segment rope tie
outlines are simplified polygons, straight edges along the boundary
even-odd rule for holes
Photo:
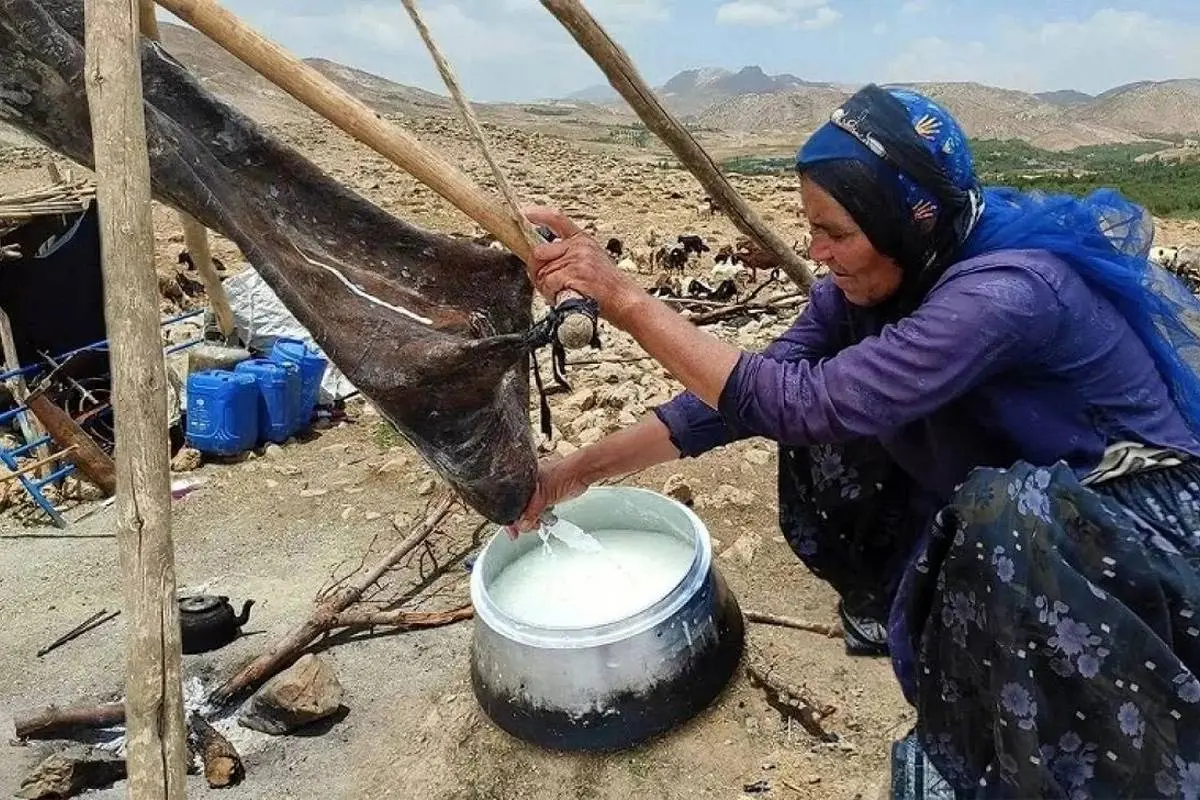
[[[598,304],[593,298],[571,298],[550,309],[546,315],[531,327],[526,336],[526,343],[529,349],[534,382],[539,395],[541,431],[548,439],[552,437],[551,412],[537,357],[537,350],[547,345],[551,346],[551,359],[552,375],[557,386],[568,391],[572,390],[566,378],[566,350],[558,338],[558,329],[569,314],[578,312],[586,314],[593,323],[593,338],[589,344],[594,349],[601,347],[598,323]]]

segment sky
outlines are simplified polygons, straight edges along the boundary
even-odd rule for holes
[[[807,80],[857,85],[869,82],[972,81],[1027,91],[1075,89],[1094,94],[1127,82],[1200,76],[1200,0],[1005,0],[1000,4],[979,0],[584,0],[584,5],[601,22],[652,85],[660,85],[683,68],[758,65],[769,73],[787,72]],[[418,0],[418,7],[469,97],[478,101],[528,100],[563,96],[604,81],[603,75],[538,0]],[[302,57],[323,57],[445,95],[446,91],[399,0],[223,0],[224,5],[265,35]]]

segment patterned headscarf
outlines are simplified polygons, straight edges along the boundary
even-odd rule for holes
[[[796,156],[796,169],[827,190],[854,218],[877,249],[898,261],[906,277],[902,289],[910,307],[933,285],[974,229],[984,211],[983,196],[965,134],[951,115],[934,101],[914,91],[902,89],[885,90],[872,84],[863,88],[832,113],[830,121],[812,135]]]

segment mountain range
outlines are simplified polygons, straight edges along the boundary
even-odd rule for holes
[[[959,119],[972,137],[995,139],[1021,139],[1042,147],[1059,150],[1086,145],[1117,143],[1200,134],[1200,80],[1184,79],[1154,82],[1138,82],[1114,88],[1095,96],[1069,89],[1036,94],[967,82],[905,83],[944,104]],[[769,75],[758,66],[746,66],[737,71],[715,68],[686,69],[655,89],[669,111],[700,126],[741,132],[809,131],[823,123],[831,110],[857,87],[849,85],[807,81],[790,74]],[[625,104],[608,86],[593,86],[564,98],[566,102],[590,103],[619,108]]]
[[[1047,149],[1063,150],[1081,146],[1200,135],[1200,79],[1131,83],[1093,96],[1069,89],[1036,94],[972,83],[926,83],[910,84],[945,104],[974,138],[1019,139]],[[661,100],[679,118],[695,127],[738,133],[804,135],[824,122],[833,108],[857,88],[853,85],[808,81],[791,74],[769,74],[756,65],[734,70],[701,67],[682,71],[655,89]],[[213,90],[254,116],[277,121],[311,118],[307,110],[202,35],[189,28],[166,24],[162,26],[165,47]],[[305,59],[307,63],[383,114],[454,115],[447,97],[324,59]],[[574,114],[589,126],[633,122],[637,119],[611,88],[606,85],[535,103],[475,104],[479,113],[496,118],[536,120],[555,119],[537,114]]]

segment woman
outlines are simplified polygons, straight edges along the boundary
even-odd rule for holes
[[[762,353],[743,353],[696,328],[639,288],[576,225],[550,209],[530,209],[528,217],[563,237],[538,249],[531,273],[545,297],[569,287],[596,299],[604,319],[629,333],[689,390],[638,423],[543,469],[537,491],[517,528],[529,530],[544,507],[581,492],[595,481],[758,435],[779,442],[780,522],[787,540],[805,564],[839,591],[851,652],[888,652],[905,695],[918,711],[915,739],[959,797],[1200,797],[1200,465],[1200,380],[1184,359],[1199,342],[1181,319],[1200,305],[1146,259],[1152,231],[1146,213],[1109,191],[1080,200],[980,187],[962,130],[945,111],[920,94],[868,86],[846,102],[797,154],[803,204],[812,232],[811,256],[832,273],[814,286],[810,303],[792,327]]]

